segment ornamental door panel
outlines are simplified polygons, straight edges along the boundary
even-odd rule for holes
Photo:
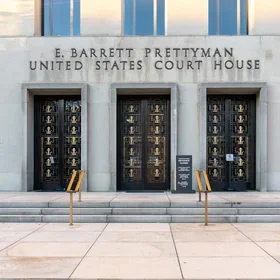
[[[256,118],[255,113],[255,96],[251,95],[219,96],[221,95],[208,95],[207,100],[207,168],[209,179],[211,182],[213,190],[220,191],[224,190],[233,191],[255,190],[255,159],[256,155],[255,150],[255,122]],[[233,155],[233,159],[229,162],[225,154]]]
[[[120,190],[137,190],[143,188],[143,143],[142,139],[143,119],[143,108],[142,104],[141,99],[124,99],[118,101],[118,151],[118,178],[121,183]]]
[[[63,191],[67,186],[72,173],[73,169],[77,170],[81,169],[81,103],[79,97],[39,97],[35,96],[35,137],[34,141],[35,151],[35,185],[34,189],[40,190],[59,191]]]
[[[118,101],[118,149],[117,153],[118,161],[118,190],[141,191],[166,190],[169,188],[169,132],[170,128],[169,119],[169,99],[165,96],[138,96],[134,97],[128,96],[119,96]]]
[[[145,164],[146,182],[146,189],[157,189],[161,185],[164,190],[170,188],[167,185],[169,181],[169,153],[168,155],[169,147],[169,104],[166,99],[156,98],[150,98],[145,101],[147,110],[146,114],[147,118],[146,123],[146,134],[145,138],[146,146],[146,160]]]

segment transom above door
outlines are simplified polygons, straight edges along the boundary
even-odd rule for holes
[[[243,191],[255,189],[256,165],[256,153],[255,149],[256,137],[256,120],[255,95],[207,95],[207,169],[210,182],[213,190],[218,191],[228,190],[229,191]]]
[[[35,156],[35,189],[48,191],[63,190],[66,188],[73,170],[77,170],[81,169],[81,105],[80,96],[64,96],[60,97],[54,96],[35,96],[35,134],[34,144]]]
[[[166,190],[170,188],[170,121],[169,96],[148,96],[145,95],[141,96],[118,96],[118,113],[117,126],[118,124],[117,163],[118,189],[130,191],[145,191]]]

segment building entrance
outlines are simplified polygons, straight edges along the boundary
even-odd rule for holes
[[[229,190],[238,191],[255,190],[255,173],[256,153],[255,148],[256,114],[255,95],[236,95],[230,96],[212,95],[208,95],[207,100],[207,166],[209,179],[213,190],[218,191]],[[232,160],[230,155],[234,155]]]
[[[118,190],[135,191],[145,191],[168,190],[170,185],[170,113],[169,96],[158,96],[160,95],[150,96],[144,95],[142,96],[118,96],[118,115],[117,122],[118,128],[117,159],[117,174]]]
[[[62,97],[52,96],[44,97],[35,96],[35,126],[34,133],[35,137],[34,141],[35,151],[35,180],[34,189],[48,191],[63,190],[66,188],[73,169],[77,170],[81,169],[81,105],[80,96],[60,96]]]

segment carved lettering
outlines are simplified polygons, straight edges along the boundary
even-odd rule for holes
[[[64,50],[64,55],[60,48],[54,48],[53,55],[53,59],[47,60],[29,60],[29,70],[34,71],[80,71],[87,63],[91,63],[87,69],[92,69],[96,71],[137,71],[146,70],[150,67],[157,71],[175,71],[186,70],[191,72],[201,70],[205,67],[210,67],[214,70],[220,71],[225,70],[260,70],[261,64],[260,60],[256,59],[242,59],[242,57],[235,57],[233,48],[203,48],[196,46],[160,47],[151,48],[146,46],[142,53],[140,46],[136,53],[135,48],[116,48],[112,46],[107,48],[78,48],[74,47]],[[209,58],[213,59],[210,64],[206,62]],[[43,54],[41,57],[45,57]]]
[[[60,57],[60,50],[61,49],[57,48],[55,50],[55,57],[58,58]]]

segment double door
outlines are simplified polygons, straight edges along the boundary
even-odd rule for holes
[[[169,189],[170,181],[169,177],[170,171],[169,161],[170,161],[169,151],[170,141],[169,137],[170,125],[169,96],[144,96],[118,96],[118,115],[117,122],[118,126],[117,161],[118,190],[135,191],[148,191],[165,190]]]
[[[81,169],[81,102],[79,96],[63,96],[59,97],[53,96],[43,97],[35,96],[35,127],[34,131],[35,139],[35,160],[35,189],[49,191],[63,191],[67,186],[73,170],[77,170]]]
[[[218,191],[243,191],[255,189],[255,164],[256,160],[255,143],[256,116],[255,111],[255,95],[234,95],[230,96],[212,95],[208,95],[207,100],[207,164],[208,174],[213,190]]]

